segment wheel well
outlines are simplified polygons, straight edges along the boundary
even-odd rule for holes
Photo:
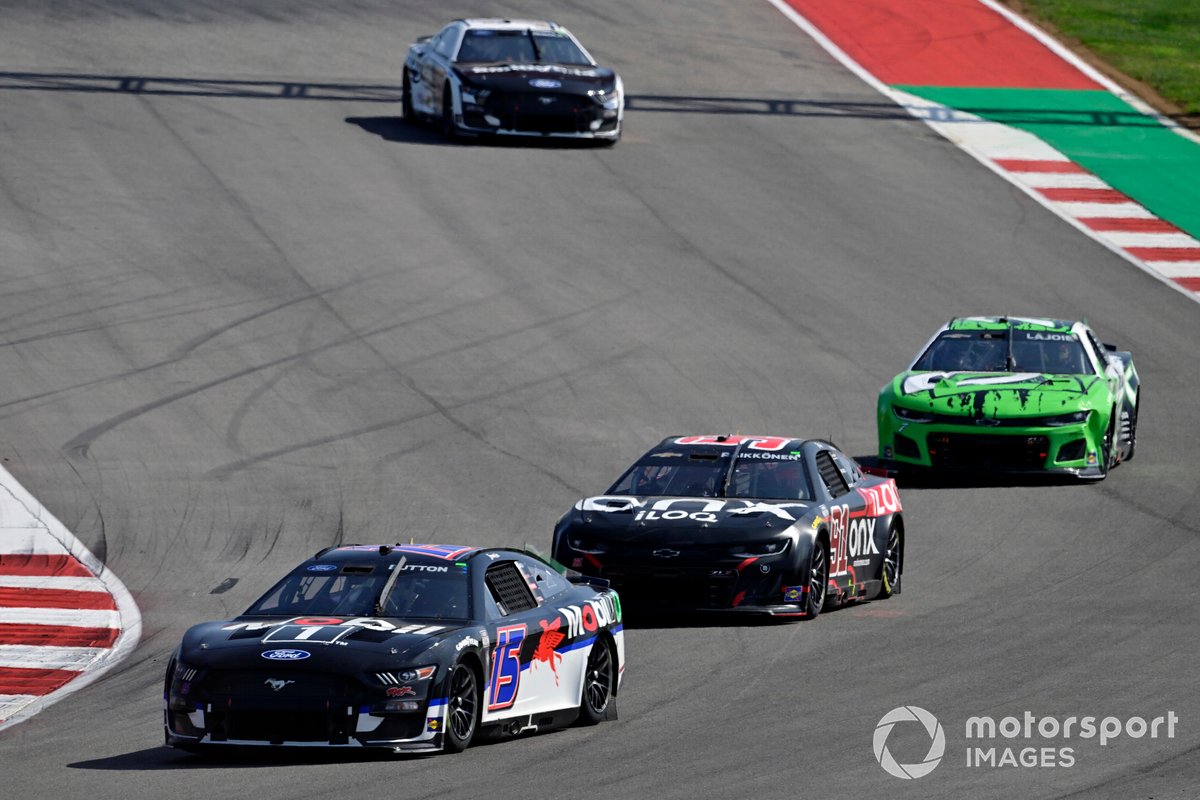
[[[828,560],[830,553],[830,546],[828,530],[823,525],[818,531],[814,541],[820,543],[824,544]]]
[[[478,678],[480,686],[484,685],[484,664],[479,659],[479,655],[474,652],[468,652],[468,654],[463,656],[460,661],[472,669],[475,674],[475,678]]]
[[[614,675],[612,693],[614,697],[618,694],[619,680],[619,669],[618,652],[616,642],[610,631],[605,630],[598,633],[596,639],[597,643],[603,643],[607,644],[612,662]]]
[[[474,673],[480,693],[480,701],[482,704],[485,687],[482,664],[477,654],[473,652],[468,652],[461,657],[457,663],[465,665]],[[447,684],[447,694],[450,688]]]

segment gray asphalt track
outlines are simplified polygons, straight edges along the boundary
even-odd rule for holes
[[[96,684],[0,735],[3,797],[89,798],[516,797],[1193,797],[1200,779],[1196,414],[1200,409],[1200,308],[1088,240],[853,78],[765,1],[429,3],[411,0],[55,2],[0,0],[0,451],[6,467],[124,580],[144,612],[145,638],[130,660]],[[1134,351],[1145,389],[1138,456],[1100,485],[904,489],[909,538],[903,595],[788,626],[631,628],[619,721],[422,759],[304,753],[207,760],[160,747],[161,671],[180,635],[193,622],[235,614],[296,560],[334,543],[420,540],[548,546],[553,522],[580,495],[600,491],[627,462],[664,434],[732,431],[830,436],[855,455],[874,451],[874,396],[942,321],[958,313],[1020,313],[1089,318],[1102,337]],[[623,73],[630,98],[625,139],[613,149],[451,145],[397,120],[399,74],[407,42],[455,15],[554,16]],[[1073,746],[1074,767],[967,768],[966,718],[1023,714],[1179,717],[1174,739],[994,741],[989,746]],[[906,782],[885,774],[871,752],[877,720],[901,704],[929,709],[946,727],[946,759],[930,776]],[[887,744],[899,762],[920,761],[929,740],[900,725]]]

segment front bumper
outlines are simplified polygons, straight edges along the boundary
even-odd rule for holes
[[[1100,462],[1102,457],[1099,443],[1086,422],[1060,426],[1019,427],[1008,425],[996,427],[977,425],[974,420],[964,420],[964,424],[928,423],[906,421],[889,412],[880,416],[878,454],[881,460],[899,467],[921,467],[941,471],[1000,472],[1018,474],[1061,474],[1082,477],[1102,477]]]
[[[483,135],[528,136],[585,139],[615,139],[619,137],[623,112],[622,108],[606,108],[588,96],[493,92],[482,102],[462,101],[462,113],[456,121],[461,133]]]
[[[278,747],[381,748],[397,752],[427,752],[442,750],[446,705],[445,697],[435,697],[414,711],[402,713],[372,713],[372,705],[359,698],[335,695],[299,698],[285,701],[269,696],[201,691],[185,710],[177,697],[164,696],[164,724],[166,745],[190,749],[226,746],[251,747],[261,746]]]

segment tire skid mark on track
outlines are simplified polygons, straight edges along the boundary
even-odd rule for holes
[[[0,467],[0,730],[17,723],[97,679],[135,648],[141,632],[140,613],[125,586],[51,514],[6,471]]]

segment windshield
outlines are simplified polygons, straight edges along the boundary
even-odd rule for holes
[[[443,619],[469,619],[467,566],[450,563],[415,563],[409,558],[397,563],[358,566],[315,563],[306,564],[278,583],[250,607],[244,614],[254,616],[416,617]],[[391,587],[386,586],[394,568],[401,569]],[[385,587],[388,593],[379,606]]]
[[[465,34],[456,59],[457,63],[547,63],[586,66],[590,66],[591,62],[574,42],[564,34],[548,31],[510,30],[468,30]]]
[[[1087,374],[1091,372],[1085,350],[1075,334],[1012,329],[1014,330],[944,331],[916,361],[911,369],[923,371],[1025,372],[1051,374]]]
[[[607,490],[607,494],[647,496],[700,497],[728,497],[774,499],[812,499],[812,493],[801,454],[771,454],[744,451],[737,455],[730,470],[730,454],[686,454],[666,453],[652,454],[636,463]]]
[[[738,458],[731,478],[728,495],[734,497],[772,499],[810,500],[813,496],[809,484],[807,472],[802,457],[798,454],[767,454],[746,452]]]

